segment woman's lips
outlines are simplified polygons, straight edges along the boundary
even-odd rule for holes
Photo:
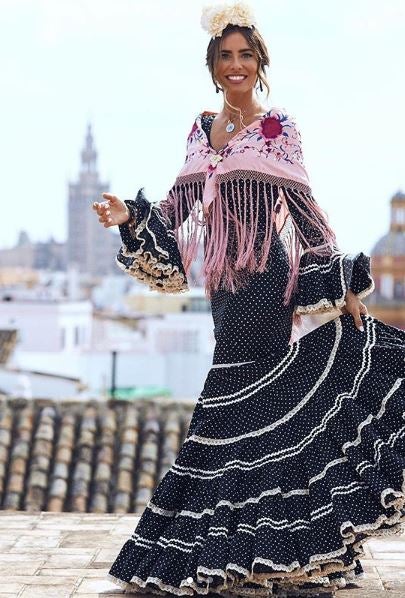
[[[226,79],[233,84],[240,84],[244,82],[247,77],[246,75],[229,75],[231,76],[226,76]]]

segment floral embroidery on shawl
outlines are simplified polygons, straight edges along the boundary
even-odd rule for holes
[[[208,297],[219,288],[235,292],[245,286],[251,274],[263,272],[271,267],[271,245],[275,233],[282,242],[290,264],[290,276],[285,292],[284,300],[287,305],[294,296],[296,314],[335,308],[343,304],[345,291],[350,287],[363,296],[371,292],[373,283],[363,257],[352,258],[339,252],[334,232],[329,225],[327,216],[314,199],[303,162],[300,133],[293,119],[282,110],[273,108],[259,119],[239,132],[219,151],[214,150],[202,125],[202,117],[216,114],[207,111],[196,118],[187,139],[187,155],[183,166],[165,200],[156,205],[150,213],[160,222],[165,222],[164,228],[159,228],[160,247],[170,247],[174,242],[177,254],[169,263],[176,266],[170,270],[167,257],[148,241],[151,251],[150,255],[145,253],[146,244],[129,249],[120,256],[121,264],[135,274],[139,269],[144,280],[163,290],[186,288],[187,276],[202,242],[204,246],[203,274]],[[147,211],[147,205],[137,197],[137,209],[142,208],[142,218]],[[336,255],[343,256],[339,263],[335,260]]]
[[[258,120],[241,130],[237,137],[239,143],[233,143],[233,138],[216,154],[225,159],[238,154],[243,154],[248,151],[253,151],[257,157],[264,157],[293,164],[297,162],[303,165],[300,134],[293,119],[281,110],[272,109]],[[210,146],[201,125],[202,116],[216,113],[206,111],[197,117],[188,137],[186,162],[193,160],[196,155],[207,156],[214,151]]]
[[[185,163],[161,209],[175,221],[174,230],[187,273],[197,252],[199,239],[203,238],[205,251],[203,269],[208,297],[215,289],[222,288],[235,292],[244,286],[249,274],[265,271],[268,267],[273,232],[279,232],[282,227],[281,219],[286,217],[276,207],[280,196],[290,199],[295,192],[306,207],[301,216],[312,221],[313,238],[311,244],[294,224],[291,232],[285,236],[285,244],[291,267],[291,279],[286,290],[286,302],[290,301],[292,294],[296,291],[300,253],[309,247],[311,252],[320,255],[329,255],[335,247],[335,237],[327,222],[325,215],[313,199],[303,161],[300,134],[293,119],[283,110],[273,108],[264,115],[232,137],[228,143],[218,151],[213,149],[202,126],[202,117],[216,113],[204,112],[197,117],[187,139],[187,154]],[[202,200],[196,189],[196,180],[203,183]]]

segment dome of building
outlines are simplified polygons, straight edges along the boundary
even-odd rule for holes
[[[375,292],[370,295],[369,304],[373,315],[390,325],[405,329],[405,194],[399,190],[391,199],[390,204],[391,214],[389,231],[377,241],[371,253],[371,270],[375,285]]]
[[[400,232],[389,232],[377,241],[377,242],[373,248],[371,254],[373,256],[391,256],[396,257],[401,256],[405,256],[405,235]]]

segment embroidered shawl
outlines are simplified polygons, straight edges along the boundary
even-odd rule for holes
[[[240,131],[219,151],[213,150],[200,121],[206,112],[198,115],[188,136],[185,162],[166,200],[160,203],[161,210],[173,224],[186,273],[195,257],[199,241],[203,236],[205,249],[204,272],[208,294],[221,287],[234,291],[243,286],[247,273],[262,272],[266,269],[274,227],[284,238],[291,265],[290,283],[286,291],[286,300],[289,300],[297,282],[299,258],[305,249],[319,255],[330,255],[336,245],[335,235],[329,226],[325,215],[312,196],[308,176],[303,163],[300,134],[293,118],[283,111],[273,108],[260,118]],[[292,204],[310,227],[310,239],[305,236],[305,227],[299,226],[289,216],[287,201]],[[264,221],[264,229],[258,238],[260,220]],[[259,200],[260,188],[264,189],[264,201]],[[187,219],[186,226],[181,225]]]
[[[153,288],[170,292],[186,290],[187,277],[202,240],[204,244],[204,273],[207,296],[220,287],[234,292],[245,285],[247,274],[265,271],[269,266],[269,257],[273,234],[278,234],[283,241],[290,264],[290,279],[285,292],[285,303],[289,302],[299,286],[299,274],[305,275],[305,288],[299,291],[306,296],[301,310],[299,305],[296,313],[341,307],[351,279],[363,296],[372,290],[374,284],[369,274],[369,258],[361,253],[354,259],[338,250],[335,235],[328,222],[326,215],[314,199],[303,159],[300,133],[294,119],[282,109],[272,108],[266,114],[240,131],[219,152],[213,149],[202,126],[202,117],[215,113],[205,112],[197,116],[188,137],[185,162],[166,198],[158,204],[149,204],[141,192],[135,201],[125,201],[133,209],[134,219],[132,225],[120,227],[121,236],[129,235],[138,244],[135,254],[124,245],[117,260],[118,266],[137,272],[137,277],[146,282],[154,281]],[[311,297],[311,277],[316,277],[315,284],[332,294],[331,301],[326,294],[308,307]]]

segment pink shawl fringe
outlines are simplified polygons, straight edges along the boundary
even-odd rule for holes
[[[284,241],[290,264],[290,275],[283,302],[288,305],[297,287],[300,258],[304,251],[327,257],[336,249],[336,237],[328,223],[326,215],[311,195],[310,189],[290,181],[281,181],[276,185],[270,185],[271,192],[263,207],[253,196],[259,197],[259,180],[244,178],[227,180],[221,183],[226,185],[226,200],[219,190],[206,215],[202,211],[202,200],[204,175],[195,174],[178,179],[165,200],[159,204],[164,217],[169,219],[177,241],[185,270],[187,275],[197,254],[199,243],[204,240],[205,255],[203,269],[207,297],[211,296],[212,292],[220,288],[235,292],[246,284],[249,274],[265,271],[268,266],[273,227],[280,233],[286,221],[285,213],[291,213],[289,206],[294,208],[295,213],[301,216],[299,225],[292,217],[292,228]],[[259,209],[264,209],[265,227],[258,238]],[[278,201],[273,195],[278,187]],[[275,210],[277,204],[283,209]],[[296,201],[297,196],[301,205]]]

